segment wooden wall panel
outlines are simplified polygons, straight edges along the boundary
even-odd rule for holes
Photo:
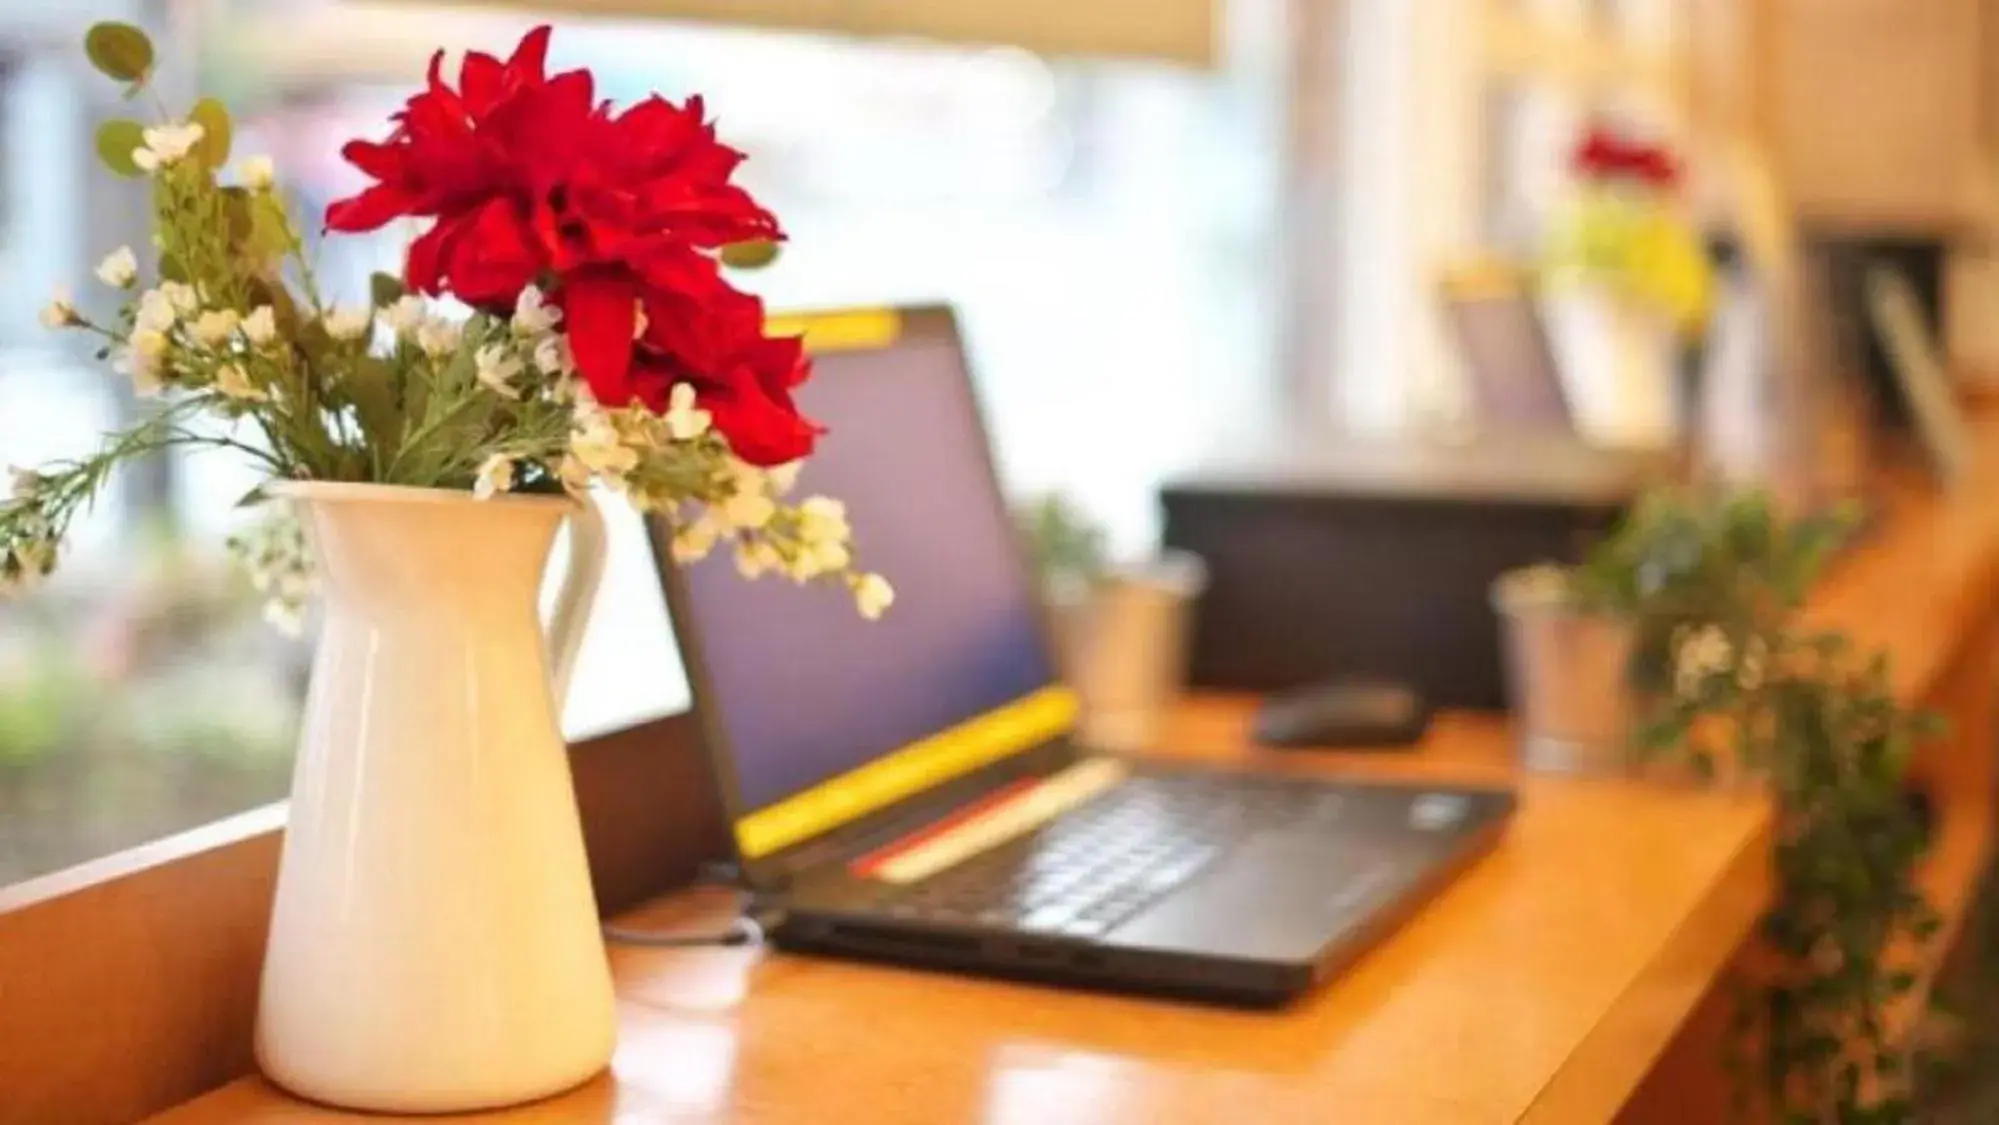
[[[1985,158],[1980,101],[1984,90],[1981,0],[1766,0],[1772,57],[1751,60],[1751,65],[1766,69],[1780,173],[1804,220],[1810,225],[1912,232],[1954,230],[1972,221]]]

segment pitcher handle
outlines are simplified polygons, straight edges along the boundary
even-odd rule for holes
[[[569,526],[567,562],[547,632],[553,696],[559,714],[568,697],[572,675],[589,620],[590,610],[604,573],[607,556],[607,532],[602,512],[589,497],[578,497],[568,518]]]

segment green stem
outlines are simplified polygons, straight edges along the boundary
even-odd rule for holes
[[[393,483],[398,481],[398,472],[405,460],[413,451],[417,450],[443,427],[463,414],[475,402],[471,396],[462,396],[435,417],[427,421],[408,439],[390,462],[387,471],[382,475],[385,482]]]

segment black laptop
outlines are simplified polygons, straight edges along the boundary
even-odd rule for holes
[[[1255,1004],[1283,1002],[1351,959],[1497,838],[1515,802],[1507,791],[1354,784],[1094,754],[1071,738],[1079,702],[1056,677],[1027,559],[1003,504],[956,326],[947,309],[842,313],[810,324],[817,373],[801,394],[803,408],[830,428],[795,495],[822,492],[845,500],[864,564],[891,577],[899,596],[883,621],[862,621],[842,589],[740,579],[728,558],[661,572],[744,875],[778,947],[906,964]]]

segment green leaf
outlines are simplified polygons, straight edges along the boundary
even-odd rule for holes
[[[339,386],[353,405],[369,446],[378,450],[393,450],[400,446],[404,429],[404,418],[398,403],[391,364],[379,357],[365,356],[339,380]]]
[[[162,254],[158,264],[158,271],[162,280],[175,281],[185,283],[190,280],[189,272],[179,258],[172,255]]]
[[[247,243],[252,233],[254,222],[253,201],[248,191],[241,187],[224,187],[221,191],[228,219],[230,243],[239,247]]]
[[[767,267],[776,260],[780,252],[779,243],[769,239],[756,239],[731,244],[723,247],[720,252],[720,258],[724,265],[735,269],[752,270]]]
[[[259,265],[280,259],[290,250],[292,237],[279,198],[269,193],[247,195],[248,230],[238,249],[254,263]]]
[[[194,153],[209,169],[219,169],[228,161],[231,145],[231,121],[226,107],[214,97],[204,97],[195,103],[189,114],[189,119],[203,128],[203,136],[194,149]]]
[[[115,119],[102,123],[96,131],[95,148],[102,163],[115,174],[127,177],[139,177],[145,174],[133,160],[133,153],[144,145],[143,127],[139,122],[127,119]]]
[[[239,509],[256,506],[266,502],[269,498],[262,483],[245,492],[232,506]]]
[[[371,275],[369,284],[371,302],[374,307],[381,308],[394,304],[406,294],[406,288],[402,280],[391,274],[383,272],[376,272]]]
[[[105,21],[93,25],[85,36],[85,51],[92,65],[107,76],[123,82],[141,83],[150,75],[155,56],[152,43],[143,30],[128,23]]]

